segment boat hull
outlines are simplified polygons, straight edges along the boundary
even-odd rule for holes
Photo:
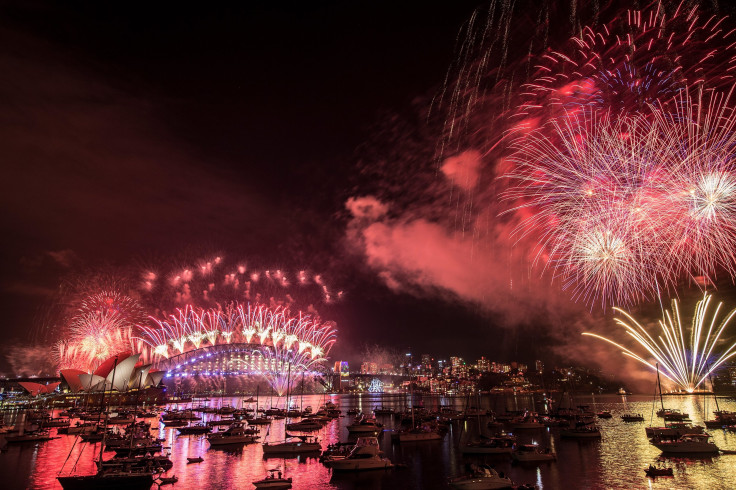
[[[392,467],[392,463],[387,460],[373,460],[369,459],[363,460],[345,459],[344,458],[324,463],[335,471],[361,471],[385,469],[389,469]]]
[[[150,474],[140,475],[100,476],[96,475],[80,476],[69,476],[57,478],[63,489],[68,490],[107,489],[135,490],[140,489],[150,489],[153,484],[153,476]]]

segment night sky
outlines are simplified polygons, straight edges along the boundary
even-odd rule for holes
[[[479,25],[492,2],[355,2],[284,4],[243,2],[239,7],[21,2],[0,5],[0,143],[3,159],[1,297],[6,349],[53,338],[60,287],[69,277],[81,278],[101,270],[127,269],[219,255],[257,265],[323,274],[332,289],[346,293],[341,301],[319,308],[324,318],[337,321],[340,337],[330,357],[358,361],[365,343],[445,357],[458,354],[473,360],[482,355],[503,361],[590,357],[593,351],[577,348],[580,330],[611,330],[611,313],[571,300],[570,292],[530,269],[530,261],[510,245],[510,220],[499,217],[495,162],[461,152],[444,151],[445,161],[435,162],[445,102],[444,83],[462,68],[463,28],[480,5]],[[628,2],[566,4],[529,2],[515,3],[502,59],[519,78],[528,74],[529,53],[544,43],[567,39],[580,22],[605,16]],[[687,300],[701,293],[685,283],[679,296]]]
[[[328,273],[348,295],[332,314],[338,317],[342,347],[349,353],[364,341],[450,354],[437,327],[463,322],[468,334],[479,334],[487,320],[461,305],[439,308],[435,301],[394,294],[343,251],[344,203],[356,181],[357,150],[384,119],[410,109],[414,98],[435,95],[453,58],[458,31],[478,3],[452,1],[442,6],[420,2],[321,2],[287,7],[269,3],[203,9],[144,5],[53,5],[42,2],[21,2],[3,6],[1,16],[0,142],[4,161],[2,278],[3,331],[9,340],[24,341],[44,316],[64,275],[103,264],[127,265],[141,257],[175,255],[187,249],[215,250],[293,267],[311,267]]]

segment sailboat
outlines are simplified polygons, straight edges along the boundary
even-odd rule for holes
[[[426,425],[417,426],[415,422],[415,418],[413,398],[413,383],[410,387],[411,409],[412,427],[409,429],[400,431],[394,438],[398,440],[400,443],[409,442],[437,441],[442,439],[442,437],[437,430]]]

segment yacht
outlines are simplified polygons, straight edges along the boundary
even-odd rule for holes
[[[201,424],[195,424],[197,425],[192,425],[184,427],[178,428],[178,432],[182,435],[197,434],[204,434],[212,432],[212,427]]]
[[[601,433],[599,428],[594,424],[578,421],[574,427],[562,428],[559,435],[563,438],[601,438]]]
[[[317,421],[313,420],[303,420],[298,422],[286,424],[286,430],[307,431],[318,430],[322,428],[322,424]]]
[[[512,455],[512,459],[516,462],[522,463],[527,462],[537,462],[556,461],[556,454],[548,448],[544,449],[540,448],[537,444],[525,444],[516,446]]]
[[[268,470],[269,474],[264,479],[255,481],[252,482],[256,489],[287,489],[292,487],[292,478],[283,478],[281,470],[273,470]]]
[[[226,431],[211,433],[207,435],[207,439],[211,446],[240,445],[246,444],[254,442],[259,437],[246,432],[246,430],[242,423],[234,423]]]
[[[687,434],[675,440],[663,440],[659,438],[652,439],[652,444],[665,453],[718,453],[719,449],[715,443],[709,441],[710,435],[706,434]]]
[[[375,415],[393,415],[395,411],[394,410],[394,409],[381,406],[376,406],[373,411]]]
[[[324,464],[335,471],[357,471],[381,469],[388,469],[394,467],[389,459],[382,457],[382,453],[379,448],[377,437],[360,437],[354,447],[346,457],[326,458]]]
[[[461,490],[480,490],[495,489],[512,488],[513,484],[510,478],[506,477],[498,472],[490,466],[485,464],[477,465],[473,464],[471,467],[471,472],[470,474],[454,478],[449,481],[450,487]]]
[[[363,417],[363,418],[356,419],[353,423],[347,426],[347,429],[350,434],[375,434],[381,432],[383,426],[374,419],[372,418],[367,418]]]
[[[466,454],[511,454],[516,438],[512,436],[505,435],[503,436],[499,436],[481,439],[480,441],[470,442],[460,446],[461,453]]]
[[[510,424],[510,428],[516,430],[528,430],[541,429],[545,427],[537,418],[536,414],[527,412],[520,417],[511,420]]]
[[[700,434],[704,433],[704,428],[701,426],[694,426],[690,423],[678,422],[666,423],[664,427],[648,427],[645,429],[647,437],[674,438],[678,438],[688,434]]]
[[[3,435],[3,436],[8,443],[36,442],[40,442],[47,441],[53,439],[50,435],[48,430],[44,430],[42,431],[25,432],[13,433],[7,433]]]
[[[639,414],[622,414],[621,419],[625,422],[635,422],[644,421],[644,419],[643,415]]]
[[[411,442],[434,441],[442,440],[442,436],[437,431],[430,428],[422,426],[400,431],[396,436],[396,438],[400,443]]]
[[[308,436],[291,436],[287,434],[287,440],[281,443],[270,444],[268,443],[263,443],[263,453],[266,454],[276,453],[280,454],[289,453],[307,453],[321,451],[321,445],[316,437]]]
[[[123,470],[118,468],[111,469],[100,469],[97,473],[92,475],[72,476],[59,476],[57,479],[64,490],[75,490],[98,489],[102,488],[109,489],[131,490],[142,489],[150,489],[154,482],[154,474],[152,470],[148,468],[144,468]]]

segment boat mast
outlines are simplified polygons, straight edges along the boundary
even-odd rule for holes
[[[99,459],[97,464],[98,468],[98,471],[102,471],[103,452],[106,440],[107,430],[108,415],[105,410],[104,405],[106,390],[106,381],[103,381],[103,390],[101,404],[101,411],[100,416],[105,411],[105,421],[103,429],[103,437],[100,443],[100,448]],[[112,394],[112,390],[114,386],[115,380],[116,368],[118,360],[117,354],[114,359],[113,373],[111,387],[111,396]],[[98,429],[99,427],[99,415],[98,417]]]
[[[661,386],[661,382],[659,372],[658,363],[656,364],[657,376],[657,385],[659,392],[659,396],[662,410],[664,411],[663,399]]]
[[[414,406],[413,399],[413,384],[410,384],[410,398],[411,410],[412,424],[412,428],[416,427],[415,426]]]
[[[290,373],[291,363],[288,363],[287,378],[287,382],[286,403],[286,408],[285,406],[286,411],[287,421],[289,420],[290,404],[289,406],[290,396]]]
[[[711,384],[711,388],[713,392],[714,398],[716,405],[716,409],[717,407],[716,413],[720,412],[720,409],[718,405],[717,396],[715,392],[715,388],[712,379],[710,369],[708,365],[708,363],[706,363],[706,368],[708,371],[708,379],[710,380]]]

